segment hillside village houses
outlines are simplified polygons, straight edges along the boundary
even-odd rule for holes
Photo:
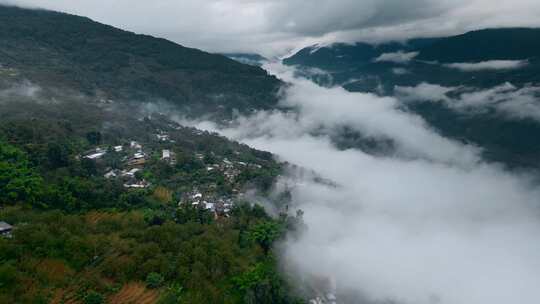
[[[167,162],[172,165],[175,165],[176,163],[176,157],[174,152],[168,149],[164,149],[163,151],[162,149],[162,155],[161,159]]]
[[[213,213],[216,218],[220,216],[228,216],[234,204],[233,198],[229,197],[217,197],[205,195],[197,189],[190,192],[185,194],[183,199],[178,202],[178,205],[187,204],[199,208],[207,210]]]
[[[11,237],[11,233],[13,229],[13,226],[3,221],[0,221],[0,236],[5,237]]]
[[[125,188],[134,189],[142,189],[150,187],[151,184],[137,175],[138,172],[142,172],[152,152],[144,148],[142,144],[132,139],[128,144],[113,146],[108,150],[102,147],[99,147],[86,153],[83,157],[92,160],[98,161],[104,157],[108,152],[119,153],[124,156],[121,159],[124,166],[122,169],[108,169],[103,176],[108,179],[121,179]],[[188,204],[213,212],[215,217],[224,216],[228,216],[233,206],[233,197],[217,197],[211,194],[216,185],[209,185],[207,190],[209,193],[204,192],[194,189],[190,192],[185,194],[178,204]],[[208,172],[220,172],[228,182],[234,183],[235,180],[241,173],[244,168],[261,168],[259,164],[254,164],[238,161],[231,161],[225,157],[216,163],[205,166]],[[166,162],[171,165],[176,165],[176,154],[170,149],[161,149],[159,159]],[[161,132],[156,135],[156,139],[161,142],[166,141],[171,141],[168,134]],[[234,196],[243,196],[239,189],[235,187],[231,190]],[[196,158],[202,161],[206,158],[202,153],[196,153]]]

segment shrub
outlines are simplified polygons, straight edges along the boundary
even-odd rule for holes
[[[163,284],[164,280],[163,276],[157,273],[153,272],[151,274],[150,272],[146,278],[146,285],[150,288],[157,288],[161,286]]]
[[[104,296],[99,293],[95,291],[92,291],[88,292],[84,299],[84,303],[87,304],[100,304],[104,303]]]

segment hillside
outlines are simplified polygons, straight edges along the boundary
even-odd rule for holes
[[[397,42],[392,42],[375,45],[359,42],[353,44],[337,43],[326,46],[314,46],[306,47],[290,57],[283,60],[283,63],[287,65],[297,65],[305,67],[309,67],[338,72],[342,70],[351,70],[371,64],[375,58],[384,53],[390,53],[400,51],[409,52],[414,51],[419,48],[433,43],[439,39],[435,38],[431,39],[416,39],[410,40],[405,44]]]
[[[270,153],[253,149],[215,134],[184,126],[142,105],[110,100],[99,102],[88,96],[28,87],[0,91],[0,224],[13,226],[13,231],[0,231],[0,303],[176,303],[183,301],[190,303],[241,303],[292,303],[287,285],[279,273],[268,240],[260,245],[252,235],[262,228],[273,233],[272,243],[291,225],[285,217],[275,221],[245,193],[249,190],[264,194],[271,188],[283,168]]]
[[[489,29],[471,32],[457,36],[438,38],[414,39],[403,43],[391,42],[375,45],[364,43],[347,44],[339,43],[321,47],[316,46],[306,47],[290,57],[283,60],[284,64],[299,67],[307,76],[311,73],[304,68],[315,68],[323,70],[332,76],[332,82],[322,84],[331,85],[343,85],[353,91],[373,91],[382,87],[384,93],[391,94],[395,85],[403,86],[414,85],[427,80],[431,83],[447,86],[466,85],[478,87],[490,87],[509,81],[516,85],[540,82],[540,29],[519,28]],[[518,70],[472,70],[466,71],[449,67],[444,64],[487,62],[495,60],[525,60],[529,63]]]
[[[230,113],[232,109],[244,111],[254,108],[271,108],[276,102],[275,94],[280,85],[279,81],[260,68],[239,63],[224,56],[208,53],[195,49],[184,47],[167,40],[128,32],[95,22],[87,18],[52,11],[22,9],[14,7],[0,6],[0,63],[3,68],[14,69],[17,78],[29,80],[39,85],[71,90],[100,98],[142,101],[164,99],[190,110],[192,114]]]
[[[417,59],[435,61],[446,63],[459,62],[474,62],[492,60],[521,60],[538,57],[540,53],[540,29],[528,28],[502,28],[500,29],[487,29],[469,32],[461,35],[439,39],[432,44],[420,49],[420,53]]]

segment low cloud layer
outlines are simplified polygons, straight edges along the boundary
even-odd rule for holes
[[[421,101],[436,102],[442,102],[448,107],[457,111],[470,114],[483,113],[494,110],[501,114],[508,119],[531,119],[540,121],[540,87],[526,86],[522,88],[518,88],[511,84],[507,83],[488,89],[478,89],[451,87],[447,87],[426,83],[422,83],[414,87],[396,87],[396,94],[402,99],[409,102],[417,102]],[[455,92],[454,97],[450,97],[450,92]]]
[[[528,26],[540,26],[540,2],[533,0],[520,0],[500,2],[495,5],[490,0],[412,0],[408,1],[394,0],[311,0],[208,0],[204,1],[192,0],[173,1],[169,0],[144,1],[122,0],[110,1],[102,0],[0,0],[4,3],[51,9],[87,16],[101,22],[138,32],[167,38],[181,44],[216,52],[257,52],[267,56],[282,55],[293,49],[320,42],[351,41],[380,41],[418,37],[459,34],[469,30],[489,27]]]
[[[525,60],[492,60],[490,61],[486,61],[474,63],[456,63],[444,64],[445,67],[456,69],[466,72],[470,72],[488,70],[501,70],[516,69],[521,68],[527,65],[529,63]]]
[[[405,64],[409,62],[415,57],[418,55],[418,52],[406,52],[398,51],[400,52],[390,53],[384,53],[382,54],[378,57],[373,60],[376,62],[391,62],[401,64]]]
[[[480,161],[477,149],[457,143],[442,137],[429,128],[420,118],[400,110],[396,99],[319,87],[308,81],[292,78],[292,74],[280,67],[272,66],[272,71],[293,84],[285,93],[284,105],[296,107],[297,112],[286,114],[278,112],[260,112],[252,116],[239,118],[233,128],[221,129],[208,122],[198,123],[199,127],[216,130],[227,136],[275,153],[282,159],[312,170],[336,183],[337,188],[303,180],[292,190],[293,200],[297,207],[304,210],[307,229],[300,239],[285,243],[282,248],[284,264],[307,282],[313,277],[334,279],[337,284],[338,297],[345,294],[372,301],[393,301],[397,303],[446,304],[538,302],[540,297],[537,287],[540,283],[540,244],[536,240],[540,232],[538,201],[540,190],[526,175],[510,174],[497,165]],[[399,143],[399,153],[375,157],[356,149],[338,150],[328,136],[313,131],[335,128],[342,125],[378,137],[388,137]],[[403,157],[414,153],[418,158]]]

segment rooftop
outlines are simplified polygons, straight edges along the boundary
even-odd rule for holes
[[[3,221],[0,221],[0,232],[2,232],[12,230],[13,226]]]

